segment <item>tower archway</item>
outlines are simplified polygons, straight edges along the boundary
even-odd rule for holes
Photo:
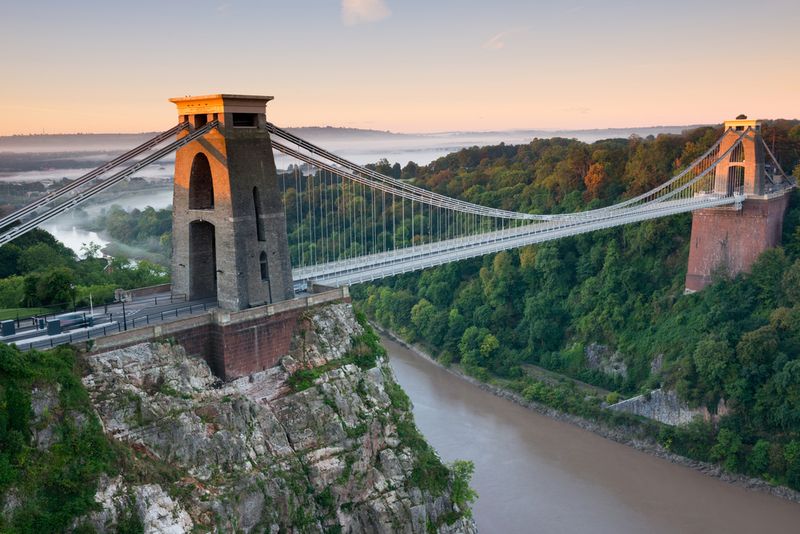
[[[205,153],[199,152],[195,156],[192,162],[190,174],[189,187],[189,209],[214,209],[214,193],[212,176],[209,161]]]
[[[217,296],[217,272],[215,226],[208,221],[192,221],[189,226],[189,277],[190,299],[199,299]]]

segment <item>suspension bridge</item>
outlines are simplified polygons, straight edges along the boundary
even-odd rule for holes
[[[177,99],[181,121],[172,128],[55,191],[0,219],[0,245],[5,244],[111,187],[171,153],[176,152],[174,279],[196,297],[208,297],[218,290],[221,275],[236,273],[229,285],[236,295],[226,301],[233,310],[292,297],[294,287],[317,285],[335,287],[360,283],[501,251],[598,230],[687,212],[724,207],[739,211],[749,198],[768,200],[782,195],[794,186],[763,139],[758,121],[731,121],[719,139],[693,162],[650,191],[607,207],[566,214],[531,214],[484,206],[439,194],[346,160],[267,121],[263,109],[270,97],[218,96]],[[229,254],[249,256],[226,269],[223,265]],[[275,153],[290,163],[284,170],[275,170]],[[236,225],[249,225],[253,228],[245,234]]]
[[[187,353],[204,357],[216,375],[226,380],[274,367],[289,352],[306,307],[349,299],[347,286],[541,242],[687,212],[693,213],[686,291],[703,289],[721,268],[732,274],[749,270],[761,252],[780,243],[781,228],[793,180],[785,174],[761,134],[761,122],[742,117],[726,122],[721,136],[704,153],[651,190],[606,207],[572,213],[542,214],[511,211],[446,196],[353,163],[267,121],[265,109],[271,97],[224,94],[170,99],[178,108],[179,123],[139,146],[0,219],[0,246],[81,204],[174,152],[173,206],[171,283],[158,309],[127,314],[122,300],[121,320],[53,336],[32,329],[6,341],[32,348],[92,339],[92,350],[101,351],[166,337],[184,347]],[[176,294],[188,302],[172,304]],[[297,296],[297,289],[308,289],[307,295]]]

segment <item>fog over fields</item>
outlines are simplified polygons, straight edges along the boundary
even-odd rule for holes
[[[410,161],[425,164],[446,154],[465,147],[490,145],[499,143],[514,144],[526,143],[535,138],[566,137],[592,142],[603,138],[656,135],[660,133],[678,133],[691,126],[656,126],[640,128],[577,130],[522,130],[471,132],[447,132],[428,134],[403,134],[384,131],[326,127],[309,127],[287,128],[293,133],[360,164],[375,162],[382,158],[404,165]],[[67,134],[10,136],[0,137],[0,180],[8,181],[48,180],[79,176],[82,170],[93,168],[154,136],[155,132],[136,134]],[[155,170],[146,170],[139,175],[146,178],[164,177],[164,173],[158,171],[158,163]],[[161,161],[162,166],[175,160],[169,156]],[[282,166],[282,158],[277,158],[278,167]]]

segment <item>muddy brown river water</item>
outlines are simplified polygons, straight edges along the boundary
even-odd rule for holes
[[[396,378],[412,399],[417,426],[445,461],[468,459],[474,461],[475,469],[472,485],[480,495],[473,510],[481,534],[547,533],[800,533],[800,505],[763,493],[746,490],[611,441],[569,424],[553,420],[493,395],[447,372],[390,339],[383,338]]]

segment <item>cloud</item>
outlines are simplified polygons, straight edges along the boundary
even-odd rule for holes
[[[341,14],[343,23],[349,26],[365,23],[374,22],[387,18],[392,13],[383,0],[342,0]]]
[[[506,44],[505,39],[511,35],[522,32],[526,30],[526,28],[517,28],[501,32],[493,36],[489,39],[483,43],[482,48],[490,50],[499,50],[505,48]]]

